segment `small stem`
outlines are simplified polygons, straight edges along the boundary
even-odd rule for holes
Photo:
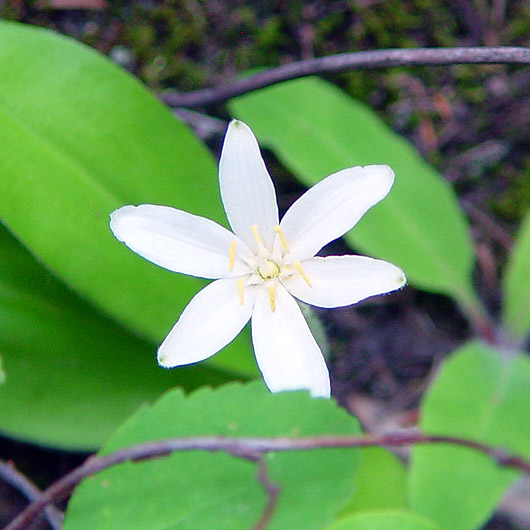
[[[221,86],[182,93],[168,90],[159,97],[169,106],[190,108],[219,103],[236,96],[284,81],[316,74],[333,73],[366,68],[381,68],[393,66],[440,66],[458,64],[530,64],[530,49],[522,47],[457,47],[453,48],[424,48],[379,50],[345,53],[297,61],[263,71],[256,74]]]
[[[257,523],[252,528],[252,530],[265,530],[273,515],[276,508],[277,499],[281,489],[279,486],[273,483],[268,475],[265,461],[262,454],[255,459],[258,466],[257,480],[262,486],[268,497],[266,505]]]
[[[27,498],[31,502],[35,501],[40,498],[42,493],[25,475],[18,471],[12,463],[0,460],[0,480],[2,480],[18,491]],[[62,526],[63,514],[59,510],[52,506],[47,506],[44,510],[47,521],[53,530],[61,530]]]
[[[464,293],[454,294],[454,295],[462,311],[466,316],[477,334],[487,343],[493,345],[499,342],[498,332],[494,323],[487,311],[474,290],[471,288]]]

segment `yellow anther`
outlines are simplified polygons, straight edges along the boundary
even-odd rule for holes
[[[258,226],[256,225],[252,225],[251,228],[252,233],[254,237],[254,238],[259,245],[263,245],[263,244],[262,240],[258,231]]]
[[[238,294],[239,304],[242,306],[244,303],[244,279],[242,278],[238,278],[237,282],[238,286]]]
[[[236,242],[235,240],[232,240],[229,245],[228,269],[231,272],[233,269],[235,260]]]
[[[310,287],[312,287],[312,284],[302,267],[300,261],[296,261],[292,263],[292,264],[295,269],[300,275],[306,284]]]
[[[286,253],[289,253],[289,248],[287,244],[287,242],[283,233],[280,227],[281,226],[276,226],[275,225],[274,230],[278,235],[280,239],[280,241]]]
[[[275,312],[276,306],[275,287],[274,283],[271,283],[267,285],[267,287],[269,298],[270,307],[272,312]]]

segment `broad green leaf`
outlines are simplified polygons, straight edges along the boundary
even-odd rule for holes
[[[394,508],[402,508],[406,506],[406,473],[404,465],[396,456],[384,449],[377,447],[362,449],[360,465],[354,480],[354,494],[348,503],[341,512],[342,515],[370,510]]]
[[[4,369],[3,368],[2,358],[0,355],[0,384],[6,383],[5,382],[6,378]]]
[[[265,506],[266,498],[261,486],[256,480],[256,466],[252,463],[223,454],[192,451],[171,454],[168,458],[114,467],[84,481],[76,490],[68,507],[64,530],[143,530],[147,529],[239,530],[249,528],[256,523]],[[106,453],[141,442],[174,437],[188,437],[204,435],[277,437],[281,436],[344,435],[360,433],[357,421],[330,400],[312,399],[304,392],[270,394],[260,381],[246,385],[232,384],[215,390],[201,389],[187,397],[177,390],[168,392],[151,407],[144,407],[119,429],[102,451]],[[267,530],[319,529],[330,522],[349,494],[358,454],[356,450],[333,449],[269,454],[265,459],[268,472],[272,481],[281,487],[276,508]]]
[[[186,303],[202,284],[199,280],[170,273],[143,260],[115,240],[108,227],[109,213],[123,204],[154,203],[170,205],[218,220],[223,219],[217,188],[215,163],[210,154],[140,83],[94,51],[67,38],[43,29],[0,21],[0,219],[47,268],[82,296],[142,336],[160,343]],[[241,374],[255,374],[255,366],[248,349],[248,339],[244,337],[231,345],[225,355],[215,356],[211,362]]]
[[[471,343],[461,348],[444,363],[422,405],[420,427],[425,433],[446,435],[467,438],[502,448],[522,456],[530,455],[530,416],[527,411],[530,400],[530,361],[526,354],[495,350],[479,343]],[[446,445],[415,446],[412,453],[409,489],[410,508],[438,522],[441,527],[450,530],[471,530],[479,527],[490,515],[506,489],[517,474],[511,470],[499,467],[488,457],[473,450]]]
[[[511,333],[517,338],[522,338],[530,332],[530,311],[528,311],[530,304],[530,213],[526,215],[518,234],[516,242],[509,256],[504,277],[504,319],[507,326]]]
[[[93,449],[101,445],[122,421],[146,401],[154,401],[165,389],[178,385],[191,389],[203,384],[218,384],[228,377],[202,366],[169,371],[158,368],[154,359],[156,345],[139,339],[105,318],[59,283],[37,263],[0,224],[0,345],[7,374],[5,384],[0,387],[0,431],[10,436],[42,444],[78,450]]]
[[[339,519],[334,523],[328,526],[325,530],[437,530],[439,527],[431,521],[426,519],[415,513],[407,510],[377,510],[379,511],[362,512]]]
[[[470,280],[473,263],[473,255],[466,222],[452,190],[439,174],[421,158],[411,145],[391,131],[369,108],[351,98],[337,88],[316,77],[286,82],[233,99],[229,105],[234,114],[249,124],[264,145],[268,145],[305,185],[311,186],[329,174],[350,166],[374,164],[388,164],[396,172],[396,181],[388,197],[370,211],[354,230],[346,235],[346,240],[365,252],[390,261],[402,267],[411,282],[425,289],[453,295],[462,300],[466,305],[473,304],[474,297]]]
[[[298,302],[299,306],[311,332],[324,355],[326,359],[330,354],[328,338],[324,324],[317,314],[313,307],[299,301]]]

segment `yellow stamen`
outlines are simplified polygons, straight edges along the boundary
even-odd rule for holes
[[[237,282],[238,286],[238,294],[239,304],[242,306],[244,303],[244,279],[242,278],[238,278]]]
[[[235,259],[236,241],[232,240],[229,245],[228,269],[231,272],[233,270]]]
[[[258,226],[256,225],[252,225],[251,228],[252,233],[254,237],[254,238],[259,245],[263,245],[263,244],[262,240],[258,231]]]
[[[300,275],[306,284],[310,287],[312,287],[312,284],[310,280],[304,271],[301,265],[300,261],[296,261],[292,263],[293,266]]]
[[[281,229],[280,226],[276,226],[275,225],[274,230],[278,235],[280,239],[280,241],[286,253],[289,253],[289,248],[287,244],[287,242]]]
[[[270,307],[272,312],[275,312],[276,307],[275,298],[275,287],[274,283],[271,283],[267,285],[267,291],[268,289]]]

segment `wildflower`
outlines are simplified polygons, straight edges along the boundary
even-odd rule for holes
[[[250,319],[255,358],[271,392],[306,389],[315,397],[330,397],[329,374],[321,352],[307,325],[295,298],[310,305],[329,308],[349,305],[371,296],[395,290],[405,285],[405,276],[399,268],[387,262],[356,255],[315,257],[321,248],[350,229],[369,208],[385,197],[393,184],[394,174],[388,166],[382,165],[349,168],[335,173],[318,183],[299,198],[279,221],[275,190],[251,130],[244,122],[233,120],[228,127],[219,164],[219,180],[221,197],[232,232],[208,219],[169,207],[152,205],[126,206],[111,213],[111,229],[118,240],[149,261],[174,272],[215,280],[199,292],[190,302],[158,350],[158,363],[167,368],[198,362],[212,356],[236,337]]]

